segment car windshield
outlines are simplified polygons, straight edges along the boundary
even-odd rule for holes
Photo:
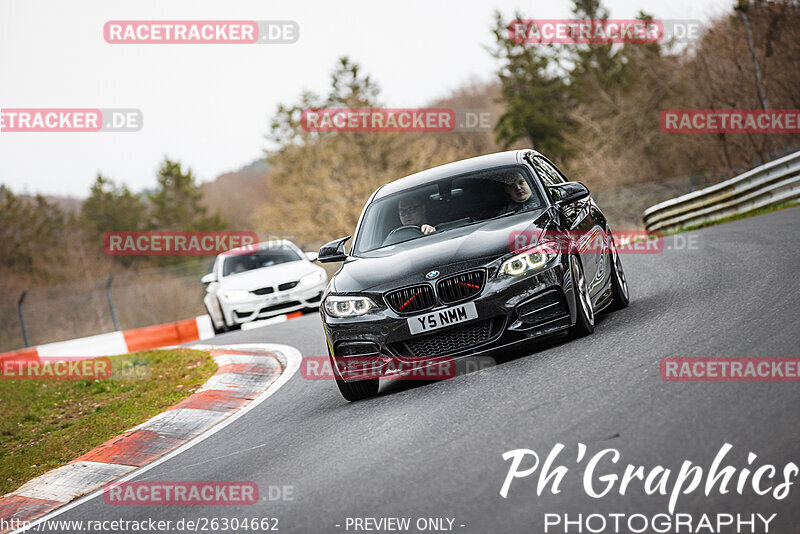
[[[232,255],[224,259],[222,277],[265,267],[302,260],[296,251],[288,247],[278,247],[280,248],[260,249],[256,253]]]
[[[365,213],[355,245],[357,254],[398,243],[425,237],[430,232],[437,234],[448,230],[514,213],[523,210],[540,209],[543,204],[538,188],[533,184],[533,179],[527,168],[518,165],[494,168],[472,173],[454,176],[388,196],[372,203]]]

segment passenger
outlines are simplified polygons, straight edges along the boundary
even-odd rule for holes
[[[539,199],[532,192],[530,186],[524,176],[519,171],[511,171],[499,176],[498,181],[502,182],[508,199],[508,202],[503,206],[498,215],[502,215],[506,213],[527,209],[536,208],[540,207]]]

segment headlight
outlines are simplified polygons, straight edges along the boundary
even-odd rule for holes
[[[318,284],[323,281],[324,277],[324,272],[318,271],[302,277],[299,282],[299,285],[304,286],[312,286]]]
[[[324,308],[327,314],[333,317],[341,318],[346,317],[362,316],[371,310],[376,307],[375,303],[370,299],[366,297],[346,296],[330,296],[325,299]]]
[[[224,292],[224,296],[231,301],[241,301],[245,300],[249,298],[249,292],[246,290],[229,290]]]
[[[556,243],[544,243],[518,254],[505,261],[499,270],[503,274],[513,276],[520,276],[543,268],[558,255]]]

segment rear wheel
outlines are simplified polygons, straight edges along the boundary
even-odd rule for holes
[[[609,310],[617,310],[625,308],[629,305],[629,292],[627,283],[619,254],[612,235],[610,241],[611,262],[612,274],[611,272],[612,286],[612,303]]]
[[[346,400],[351,402],[361,400],[376,395],[379,389],[379,380],[375,379],[355,381],[345,381],[339,375],[334,358],[330,356],[334,376],[338,387],[341,394]]]
[[[575,324],[570,330],[570,335],[575,338],[582,337],[592,333],[595,325],[594,316],[594,312],[588,287],[585,278],[583,268],[576,254],[570,254],[570,268],[572,280],[573,292],[575,300],[576,318]]]

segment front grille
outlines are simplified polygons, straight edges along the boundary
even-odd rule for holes
[[[402,313],[413,313],[428,309],[433,307],[435,301],[433,289],[430,285],[426,284],[419,285],[390,292],[385,295],[386,301],[395,312]]]
[[[251,292],[257,295],[265,295],[270,294],[274,292],[274,288],[272,287],[264,287],[266,288],[261,288],[253,291]]]
[[[291,282],[283,283],[278,286],[278,290],[281,291],[285,291],[293,288],[297,286],[299,282],[298,281],[295,281]]]
[[[493,320],[489,319],[439,333],[431,334],[417,338],[412,338],[400,343],[393,344],[393,349],[403,356],[428,357],[446,356],[455,352],[482,344],[490,340]]]
[[[291,307],[300,305],[301,303],[297,301],[290,301],[282,303],[262,308],[259,313],[269,312]]]
[[[441,280],[437,285],[437,290],[439,297],[443,302],[448,304],[458,302],[478,294],[484,286],[485,274],[483,270],[477,270],[452,276]]]

